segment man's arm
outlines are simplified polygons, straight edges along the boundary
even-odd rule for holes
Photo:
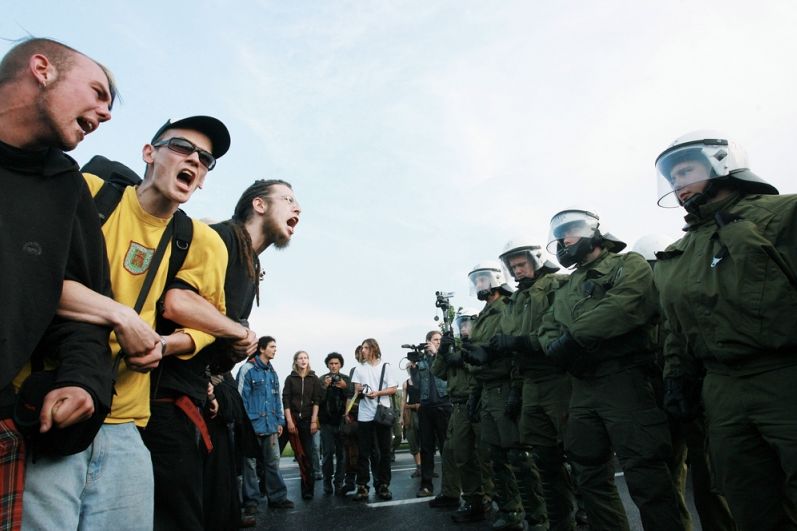
[[[119,343],[126,356],[125,363],[132,369],[145,371],[155,368],[163,357],[161,341],[161,336],[132,309],[73,280],[65,280],[57,314],[62,318],[100,326],[112,327]],[[178,354],[185,349],[188,338],[177,337],[178,333],[167,337],[167,342],[172,348],[167,348],[167,354]]]
[[[214,307],[219,314],[223,316],[226,311],[224,284],[227,266],[227,249],[218,234],[206,224],[193,220],[194,231],[191,245],[186,256],[185,262],[177,274],[174,283],[170,284],[167,289],[180,285],[197,293]],[[182,359],[187,359],[200,350],[214,342],[216,337],[200,328],[188,327],[180,321],[191,316],[181,313],[178,317],[172,307],[172,320],[183,327],[177,330],[191,336],[195,348],[186,355],[178,355]]]
[[[238,355],[247,356],[253,354],[257,348],[257,337],[255,332],[222,314],[209,302],[198,294],[188,289],[173,288],[168,290],[164,299],[163,317],[183,326],[203,331],[217,338],[233,339],[232,348]]]

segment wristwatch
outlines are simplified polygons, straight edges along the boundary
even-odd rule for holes
[[[167,348],[168,344],[166,338],[162,336],[160,336],[160,341],[162,348],[162,356],[166,356]]]

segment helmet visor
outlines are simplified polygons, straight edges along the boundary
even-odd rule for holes
[[[576,238],[590,238],[594,235],[598,228],[599,222],[597,218],[584,211],[572,210],[560,212],[551,221],[547,249],[549,253],[557,253],[557,243],[567,237]]]
[[[500,286],[498,272],[490,269],[481,269],[473,271],[469,275],[470,287],[470,295],[477,295],[480,291],[489,290]]]
[[[723,163],[723,159],[727,157],[728,152],[727,143],[707,145],[700,144],[686,144],[663,152],[656,161],[658,194],[658,205],[667,208],[674,208],[680,206],[678,192],[684,188],[694,184],[707,181],[718,176],[728,175],[727,169]]]

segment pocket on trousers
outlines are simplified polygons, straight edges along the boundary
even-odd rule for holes
[[[633,422],[629,427],[628,442],[628,450],[644,459],[649,458],[666,460],[671,452],[671,438],[665,413],[656,407],[636,411],[632,414]]]

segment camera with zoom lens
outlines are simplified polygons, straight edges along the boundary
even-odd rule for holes
[[[410,350],[406,356],[407,360],[413,363],[417,363],[419,360],[421,355],[425,353],[427,346],[425,342],[416,345],[408,344],[402,344],[401,348]]]
[[[330,377],[330,385],[337,385],[337,384],[341,379],[341,378],[340,374],[331,374]]]

